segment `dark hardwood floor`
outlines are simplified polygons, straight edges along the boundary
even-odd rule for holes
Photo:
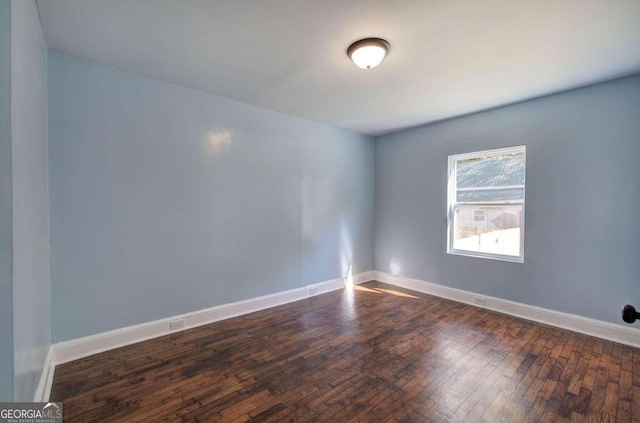
[[[56,367],[51,400],[64,402],[64,422],[74,422],[241,421],[422,422],[439,421],[538,422],[543,421],[640,422],[640,350],[427,295],[373,282],[355,287],[124,347]]]

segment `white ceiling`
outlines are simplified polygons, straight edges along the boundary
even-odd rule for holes
[[[292,115],[376,136],[392,131],[613,78],[640,72],[640,0],[240,0],[37,0],[46,42],[50,49]],[[375,36],[391,42],[391,53],[379,67],[369,71],[357,68],[346,56],[346,48],[356,39]]]

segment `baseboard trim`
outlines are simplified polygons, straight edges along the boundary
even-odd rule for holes
[[[168,334],[227,319],[319,295],[343,288],[347,283],[347,278],[339,278],[295,289],[213,307],[206,309],[80,338],[51,345],[45,360],[41,377],[34,398],[35,402],[49,401],[55,366],[106,351]],[[353,283],[358,284],[375,280],[408,289],[499,312],[635,347],[640,349],[640,331],[634,328],[629,328],[593,319],[484,295],[379,271],[369,271],[353,275]],[[169,327],[171,321],[185,319],[185,328],[171,331]],[[483,306],[475,302],[478,296],[487,301]]]
[[[53,380],[54,366],[52,361],[53,353],[53,349],[50,345],[43,366],[43,368],[36,391],[34,397],[34,402],[48,402],[51,386]]]
[[[362,272],[358,274],[354,275],[354,284],[359,284],[375,280],[375,271],[369,271],[365,272]]]
[[[117,348],[154,338],[258,311],[289,303],[344,288],[347,283],[347,278],[338,278],[290,290],[227,304],[118,329],[98,334],[53,344],[49,350],[35,397],[37,401],[49,401],[55,366]],[[360,284],[374,279],[374,270],[353,275],[353,284]],[[178,330],[170,330],[170,322],[182,319],[185,323],[184,327]]]
[[[611,323],[572,314],[552,310],[508,300],[435,284],[420,280],[391,274],[375,270],[374,275],[375,280],[408,289],[487,309],[537,322],[635,347],[640,349],[640,330],[633,328],[629,328]],[[487,303],[485,305],[479,304],[475,301],[479,297]]]

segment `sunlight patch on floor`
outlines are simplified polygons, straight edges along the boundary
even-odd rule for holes
[[[353,289],[361,291],[382,294],[384,293],[402,297],[418,299],[419,297],[413,295],[398,291],[389,289],[377,288],[369,288],[358,285],[354,285]]]
[[[359,291],[363,291],[368,292],[380,294],[382,292],[372,289],[357,285],[356,285],[352,288]]]
[[[379,291],[389,294],[402,297],[418,299],[419,297],[413,295],[398,291],[394,290],[379,288],[375,288]]]

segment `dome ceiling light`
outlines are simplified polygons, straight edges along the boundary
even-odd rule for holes
[[[348,47],[347,54],[356,65],[357,66],[363,69],[371,69],[379,65],[388,53],[390,49],[390,45],[386,40],[378,38],[367,38],[355,42]]]

